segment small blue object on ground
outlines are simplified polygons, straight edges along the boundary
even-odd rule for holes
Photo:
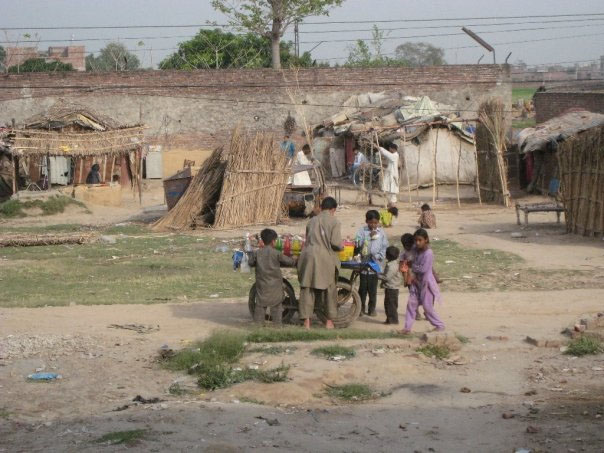
[[[48,372],[39,372],[41,373],[36,373],[28,375],[28,379],[32,380],[43,381],[48,381],[57,379],[61,379],[62,377],[60,374]]]

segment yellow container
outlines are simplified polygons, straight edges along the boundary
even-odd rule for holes
[[[341,262],[351,261],[353,259],[354,255],[354,243],[347,241],[345,241],[343,245],[343,250],[339,252],[339,258]]]

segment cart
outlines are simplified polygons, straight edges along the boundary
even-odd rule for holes
[[[361,271],[366,269],[372,272],[379,273],[379,267],[376,263],[370,262],[361,263],[353,261],[341,262],[341,268],[347,270],[351,271],[350,278],[340,275],[336,284],[337,292],[337,314],[336,318],[332,320],[336,328],[343,328],[347,327],[359,317],[361,309],[361,303],[357,288],[357,281]],[[284,295],[282,321],[285,323],[292,323],[294,317],[298,309],[298,301],[293,287],[288,280],[284,277],[283,284]],[[250,312],[253,315],[256,303],[256,283],[250,288],[248,304]],[[324,323],[327,319],[326,308],[321,304],[315,306],[315,313],[319,319]]]

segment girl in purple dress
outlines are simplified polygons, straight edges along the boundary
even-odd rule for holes
[[[406,313],[405,327],[401,333],[409,333],[416,318],[416,314],[420,303],[423,305],[426,318],[438,331],[444,330],[445,326],[434,309],[435,302],[440,300],[440,292],[439,287],[433,272],[433,264],[434,256],[429,244],[429,236],[425,229],[418,229],[414,234],[417,255],[411,266],[412,274],[412,280],[409,287],[409,296]]]

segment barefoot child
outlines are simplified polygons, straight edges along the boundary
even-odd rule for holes
[[[360,251],[362,262],[373,261],[382,264],[388,245],[388,240],[384,232],[379,225],[379,212],[375,210],[370,210],[366,212],[366,225],[358,230],[356,237],[356,246]],[[370,270],[362,270],[360,276],[359,294],[361,299],[362,313],[374,317],[377,315],[375,310],[377,301],[378,277],[376,273]],[[365,311],[367,295],[369,298],[368,310]]]
[[[260,234],[264,247],[255,252],[251,253],[249,260],[249,265],[255,267],[256,281],[256,303],[253,317],[255,322],[262,323],[265,319],[267,307],[269,308],[272,321],[276,326],[281,324],[283,308],[282,303],[284,299],[283,282],[283,278],[280,266],[295,266],[295,260],[286,256],[275,249],[275,244],[278,237],[277,233],[271,229],[264,229]]]
[[[400,257],[400,272],[402,273],[404,286],[409,288],[411,291],[410,284],[414,276],[411,269],[412,263],[416,260],[417,252],[415,245],[414,234],[406,233],[401,236],[401,240],[404,250]],[[421,320],[422,318],[418,305],[418,307],[415,320]]]
[[[423,204],[421,207],[421,211],[422,211],[418,220],[419,227],[425,229],[432,229],[436,228],[436,219],[434,214],[431,208],[428,204]]]
[[[418,229],[414,234],[417,256],[411,267],[413,274],[410,283],[410,288],[409,297],[406,314],[405,327],[402,333],[409,333],[415,320],[417,309],[419,304],[423,305],[426,318],[439,331],[444,330],[445,326],[434,309],[434,303],[440,299],[440,291],[432,270],[434,256],[429,244],[429,237],[427,232],[423,229]]]
[[[399,288],[402,282],[402,277],[399,268],[399,264],[398,260],[400,252],[398,248],[394,246],[389,246],[386,250],[386,257],[387,263],[383,274],[380,276],[382,280],[382,289],[383,287],[385,292],[384,301],[384,307],[387,319],[383,324],[399,324],[398,315],[398,304]]]

